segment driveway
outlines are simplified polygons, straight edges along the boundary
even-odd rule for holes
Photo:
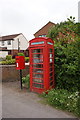
[[[3,83],[2,88],[2,117],[5,118],[76,118],[73,115],[63,111],[59,110],[56,109],[48,105],[46,105],[42,103],[41,104],[42,98],[39,97],[38,94],[27,91],[26,89],[20,90],[19,85],[20,85],[19,82],[10,82],[8,83]]]

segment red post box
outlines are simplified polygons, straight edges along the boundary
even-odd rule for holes
[[[25,69],[25,57],[23,56],[16,56],[16,69],[18,70]]]
[[[40,37],[42,38],[35,38],[30,41],[29,44],[30,64],[30,90],[36,92],[41,93],[55,87],[54,76],[54,44],[53,40],[49,39],[51,38],[46,38]]]

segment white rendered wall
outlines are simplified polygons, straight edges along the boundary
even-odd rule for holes
[[[18,49],[18,39],[20,42],[20,50],[26,50],[28,47],[28,40],[21,34],[15,38],[14,43],[14,48],[17,49]]]

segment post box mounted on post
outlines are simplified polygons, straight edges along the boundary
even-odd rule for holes
[[[25,69],[25,60],[24,56],[16,56],[16,69],[18,70],[22,69],[20,70]]]
[[[23,56],[16,56],[16,69],[19,70],[20,70],[20,78],[21,88],[22,90],[22,69],[25,69],[25,57]]]

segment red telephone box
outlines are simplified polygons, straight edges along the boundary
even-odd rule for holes
[[[25,69],[25,60],[24,56],[16,56],[16,69],[18,69],[16,70]]]
[[[29,43],[29,47],[30,61],[30,89],[31,91],[41,93],[52,88],[54,88],[54,50],[53,46],[54,44],[53,40],[49,39],[51,38],[46,38],[40,37],[42,38],[36,38],[32,39]]]

